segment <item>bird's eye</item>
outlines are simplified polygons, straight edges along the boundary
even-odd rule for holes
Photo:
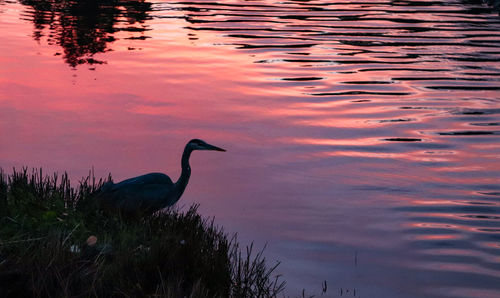
[[[201,146],[201,144],[199,140],[195,139],[193,140],[191,140],[190,143],[192,146],[197,147]]]

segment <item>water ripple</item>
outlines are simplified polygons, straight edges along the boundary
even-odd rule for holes
[[[337,205],[352,206],[356,218],[369,217],[371,211],[385,208],[378,220],[389,218],[376,234],[375,244],[414,256],[409,266],[416,272],[439,272],[439,283],[426,289],[449,288],[451,293],[463,291],[473,297],[481,293],[500,295],[500,215],[499,171],[500,79],[500,19],[486,7],[472,1],[313,1],[241,0],[211,1],[103,1],[39,1],[19,0],[23,7],[21,18],[34,23],[33,38],[59,48],[58,53],[73,69],[83,64],[105,64],[94,55],[104,54],[126,44],[127,51],[147,47],[155,49],[154,39],[164,38],[182,50],[191,47],[194,56],[211,47],[233,55],[256,75],[250,78],[228,72],[223,79],[238,81],[235,88],[214,94],[230,93],[235,98],[217,105],[224,117],[230,115],[239,120],[231,124],[260,135],[259,144],[267,141],[281,146],[267,167],[279,167],[280,161],[292,168],[298,164],[304,168],[280,171],[277,179],[287,179],[286,174],[296,177],[292,184],[307,184],[304,189],[321,192],[319,200],[325,209],[332,203],[322,197],[342,196],[341,190],[327,191],[332,184],[356,193]],[[198,68],[206,64],[210,72],[219,72],[210,62],[222,58],[200,55],[196,63],[182,61],[171,68]],[[380,240],[397,229],[402,240],[395,249],[388,240]],[[201,112],[196,120],[213,116],[209,110]],[[317,187],[309,186],[321,178],[327,182]],[[346,233],[332,241],[343,243]],[[156,68],[157,62],[154,58],[147,68]],[[204,94],[211,84],[200,84]],[[329,231],[314,231],[319,235],[330,235]],[[159,108],[153,105],[150,110],[158,115]],[[365,205],[364,214],[358,211],[358,205]],[[457,285],[456,280],[476,282]],[[174,69],[185,75],[179,81],[189,77],[182,70]],[[170,66],[160,54],[157,59]],[[193,90],[178,90],[179,94],[189,93]],[[248,134],[237,140],[252,139]],[[158,72],[154,77],[162,77],[166,74]],[[169,29],[183,29],[173,34]],[[307,218],[308,225],[317,218]],[[162,54],[171,50],[161,47]]]

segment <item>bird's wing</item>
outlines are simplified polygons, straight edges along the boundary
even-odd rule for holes
[[[113,200],[117,208],[126,213],[145,212],[153,212],[168,206],[168,198],[175,194],[171,191],[173,190],[173,184],[136,184],[132,185],[128,185],[113,192]]]
[[[123,213],[128,214],[141,213],[151,213],[161,209],[169,205],[169,198],[175,197],[174,189],[174,185],[167,175],[153,173],[129,179],[105,188],[99,193],[98,198],[101,206],[107,209],[117,209]]]
[[[122,181],[114,185],[114,188],[119,188],[128,185],[136,185],[143,184],[141,185],[154,184],[173,184],[172,180],[166,175],[162,173],[151,173],[147,174],[132,178]]]

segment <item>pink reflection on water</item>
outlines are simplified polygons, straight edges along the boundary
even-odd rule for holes
[[[95,53],[94,58],[108,64],[78,65],[75,70],[64,64],[60,45],[46,43],[48,37],[33,41],[33,25],[17,15],[26,8],[13,2],[1,15],[0,26],[3,38],[0,48],[0,167],[43,166],[46,171],[67,171],[77,179],[94,166],[99,177],[111,172],[117,180],[153,171],[166,172],[175,180],[179,176],[181,150],[189,138],[198,137],[229,150],[223,154],[195,153],[192,158],[193,175],[181,204],[202,203],[202,213],[216,216],[219,223],[244,235],[246,240],[270,241],[271,252],[277,259],[290,251],[289,263],[288,274],[325,272],[318,280],[327,278],[347,284],[358,282],[381,291],[381,297],[396,284],[412,293],[426,285],[399,279],[406,274],[421,282],[414,271],[400,271],[401,262],[413,269],[421,264],[406,252],[419,249],[407,244],[402,228],[423,229],[449,228],[457,234],[421,234],[409,238],[431,244],[440,241],[470,241],[481,248],[498,249],[498,242],[470,240],[483,233],[480,219],[469,219],[470,224],[442,223],[433,220],[463,220],[462,215],[491,215],[491,211],[479,208],[461,213],[452,208],[494,201],[477,199],[477,192],[498,183],[498,146],[489,135],[464,137],[438,134],[473,130],[496,131],[494,125],[470,128],[477,122],[494,122],[497,90],[438,89],[444,87],[492,87],[494,79],[466,81],[479,71],[459,58],[485,50],[464,35],[484,34],[481,28],[459,28],[465,18],[454,14],[462,8],[434,5],[411,8],[423,12],[408,13],[405,7],[393,7],[385,3],[278,3],[270,0],[244,3],[248,8],[233,11],[240,1],[217,3],[159,3],[154,18],[144,22],[149,31],[137,33],[125,30],[114,33],[115,40],[106,45],[114,51]],[[372,257],[363,259],[363,277],[350,265],[352,250],[368,250]],[[470,272],[468,264],[456,267],[424,261],[434,271]],[[414,210],[435,205],[442,208],[435,212],[398,212],[391,208],[403,206]],[[241,47],[245,46],[299,45],[311,42],[319,45],[303,48]],[[416,18],[428,23],[402,24],[396,20]],[[480,63],[492,73],[498,62]],[[451,28],[439,31],[445,19],[449,19]],[[490,275],[498,270],[480,271],[472,265],[472,271]],[[329,9],[315,11],[308,8],[316,4]],[[306,19],[286,19],[281,16],[310,16]],[[397,46],[390,44],[418,42],[413,46]],[[467,249],[472,256],[479,251],[474,247]],[[251,6],[263,2],[271,7]],[[203,10],[181,10],[190,6]],[[165,7],[182,8],[174,10],[161,10]],[[467,24],[476,18],[467,15]],[[488,259],[495,267],[499,260]],[[442,67],[439,73],[427,72]],[[456,39],[460,45],[449,45]],[[392,293],[386,296],[405,297]]]

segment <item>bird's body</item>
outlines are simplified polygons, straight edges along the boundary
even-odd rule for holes
[[[103,208],[110,210],[116,209],[126,215],[131,215],[136,213],[141,214],[148,214],[174,204],[179,199],[175,200],[175,185],[167,175],[160,173],[152,173],[128,179],[116,184],[109,182],[103,186],[99,194],[100,203]]]
[[[112,182],[105,183],[98,192],[96,197],[101,208],[113,211],[115,210],[125,216],[137,216],[148,215],[176,203],[182,195],[190,178],[191,170],[189,163],[189,158],[192,151],[197,150],[207,150],[226,151],[197,139],[194,139],[187,143],[183,153],[181,161],[182,171],[178,181],[174,183],[168,176],[162,173],[151,173],[128,179],[115,184]]]

